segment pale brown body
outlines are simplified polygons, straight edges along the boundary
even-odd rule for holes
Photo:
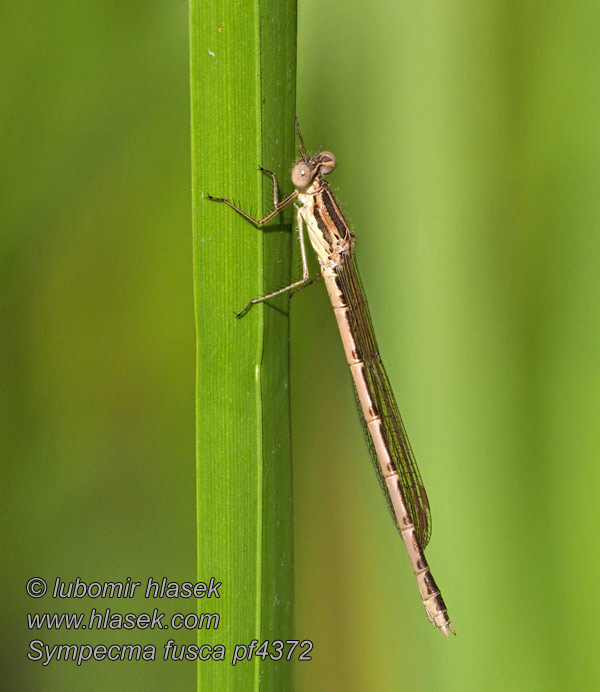
[[[258,226],[262,226],[297,199],[303,206],[296,206],[303,268],[303,278],[286,287],[250,302],[238,316],[245,314],[254,304],[308,283],[309,279],[302,225],[306,225],[311,244],[319,260],[321,272],[333,307],[364,422],[367,438],[377,474],[395,522],[405,545],[428,619],[448,637],[453,631],[441,593],[434,580],[423,552],[431,533],[431,521],[428,501],[391,387],[379,355],[369,313],[353,255],[355,240],[323,176],[335,169],[335,157],[328,151],[308,158],[296,124],[302,155],[292,171],[292,180],[297,190],[281,202],[277,199],[278,187],[275,176],[271,173],[274,185],[274,211],[261,220],[254,219],[226,199],[216,199],[226,203]]]
[[[447,636],[453,631],[443,599],[429,568],[404,496],[405,489],[402,485],[396,465],[390,454],[390,444],[366,375],[361,346],[356,336],[351,313],[357,307],[349,304],[339,273],[352,258],[355,240],[329,190],[326,182],[319,175],[304,192],[299,192],[298,199],[304,205],[299,209],[307,228],[310,241],[318,257],[322,274],[336,318],[344,349],[363,416],[392,507],[395,522],[404,542],[418,585],[424,607],[429,620]],[[362,295],[363,303],[360,310],[367,312],[366,304]]]

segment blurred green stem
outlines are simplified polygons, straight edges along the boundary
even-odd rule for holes
[[[272,207],[271,182],[257,170],[260,165],[276,172],[284,191],[289,190],[288,173],[294,154],[293,118],[295,105],[296,1],[266,0],[244,3],[229,0],[191,0],[191,71],[194,258],[197,342],[197,388],[198,579],[222,581],[219,601],[199,601],[201,612],[218,612],[221,619],[219,630],[200,632],[199,643],[226,646],[225,661],[199,663],[199,690],[284,691],[291,688],[291,662],[254,659],[231,667],[231,658],[235,645],[291,637],[292,565],[291,485],[289,430],[287,295],[255,307],[241,320],[234,316],[250,299],[287,284],[290,276],[290,215],[264,230],[257,229],[226,206],[208,201],[205,194],[230,198],[254,215]]]

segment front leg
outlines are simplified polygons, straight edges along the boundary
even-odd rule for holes
[[[271,176],[273,185],[273,203],[275,209],[278,205],[278,182],[275,174],[271,171],[260,166],[260,171]]]
[[[256,226],[261,227],[267,223],[295,200],[298,195],[297,189],[282,201],[278,202],[278,184],[276,176],[273,172],[261,167],[260,169],[262,172],[271,176],[273,183],[273,200],[274,210],[262,219],[258,220],[253,217],[238,207],[228,199],[224,198],[217,198],[207,194],[207,198],[211,201],[225,203],[245,218]]]

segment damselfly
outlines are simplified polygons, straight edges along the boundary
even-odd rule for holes
[[[337,321],[363,421],[366,438],[379,481],[396,526],[404,542],[416,578],[427,617],[447,638],[453,631],[441,593],[434,580],[423,552],[431,534],[431,516],[428,500],[388,377],[381,361],[365,296],[356,266],[354,254],[355,237],[350,230],[328,185],[323,176],[332,172],[336,165],[335,156],[328,151],[308,157],[296,120],[296,130],[302,156],[292,169],[291,178],[296,190],[279,202],[277,178],[271,171],[262,170],[272,177],[274,188],[274,210],[262,219],[257,220],[226,199],[208,196],[212,201],[223,202],[260,228],[293,202],[296,209],[303,273],[302,279],[267,295],[252,300],[237,316],[242,316],[255,304],[290,290],[299,289],[310,282],[303,229],[306,224],[310,242],[316,254]]]

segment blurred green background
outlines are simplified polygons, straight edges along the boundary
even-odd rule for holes
[[[432,503],[434,532],[427,554],[458,634],[450,643],[427,625],[406,557],[378,489],[363,442],[338,336],[322,285],[294,297],[292,316],[292,392],[298,637],[314,640],[313,662],[297,666],[297,690],[594,690],[598,677],[595,593],[600,574],[597,550],[600,428],[600,323],[598,317],[600,241],[600,7],[594,2],[391,2],[365,3],[300,0],[297,109],[307,147],[332,149],[340,162],[331,182],[358,237],[359,261],[381,347]],[[27,2],[2,7],[2,234],[0,244],[2,292],[3,676],[10,690],[194,690],[195,664],[35,664],[26,660],[27,641],[83,641],[84,634],[29,633],[24,614],[35,609],[23,592],[28,577],[98,580],[167,575],[178,580],[195,578],[194,473],[194,366],[190,194],[187,3],[183,2]]]

